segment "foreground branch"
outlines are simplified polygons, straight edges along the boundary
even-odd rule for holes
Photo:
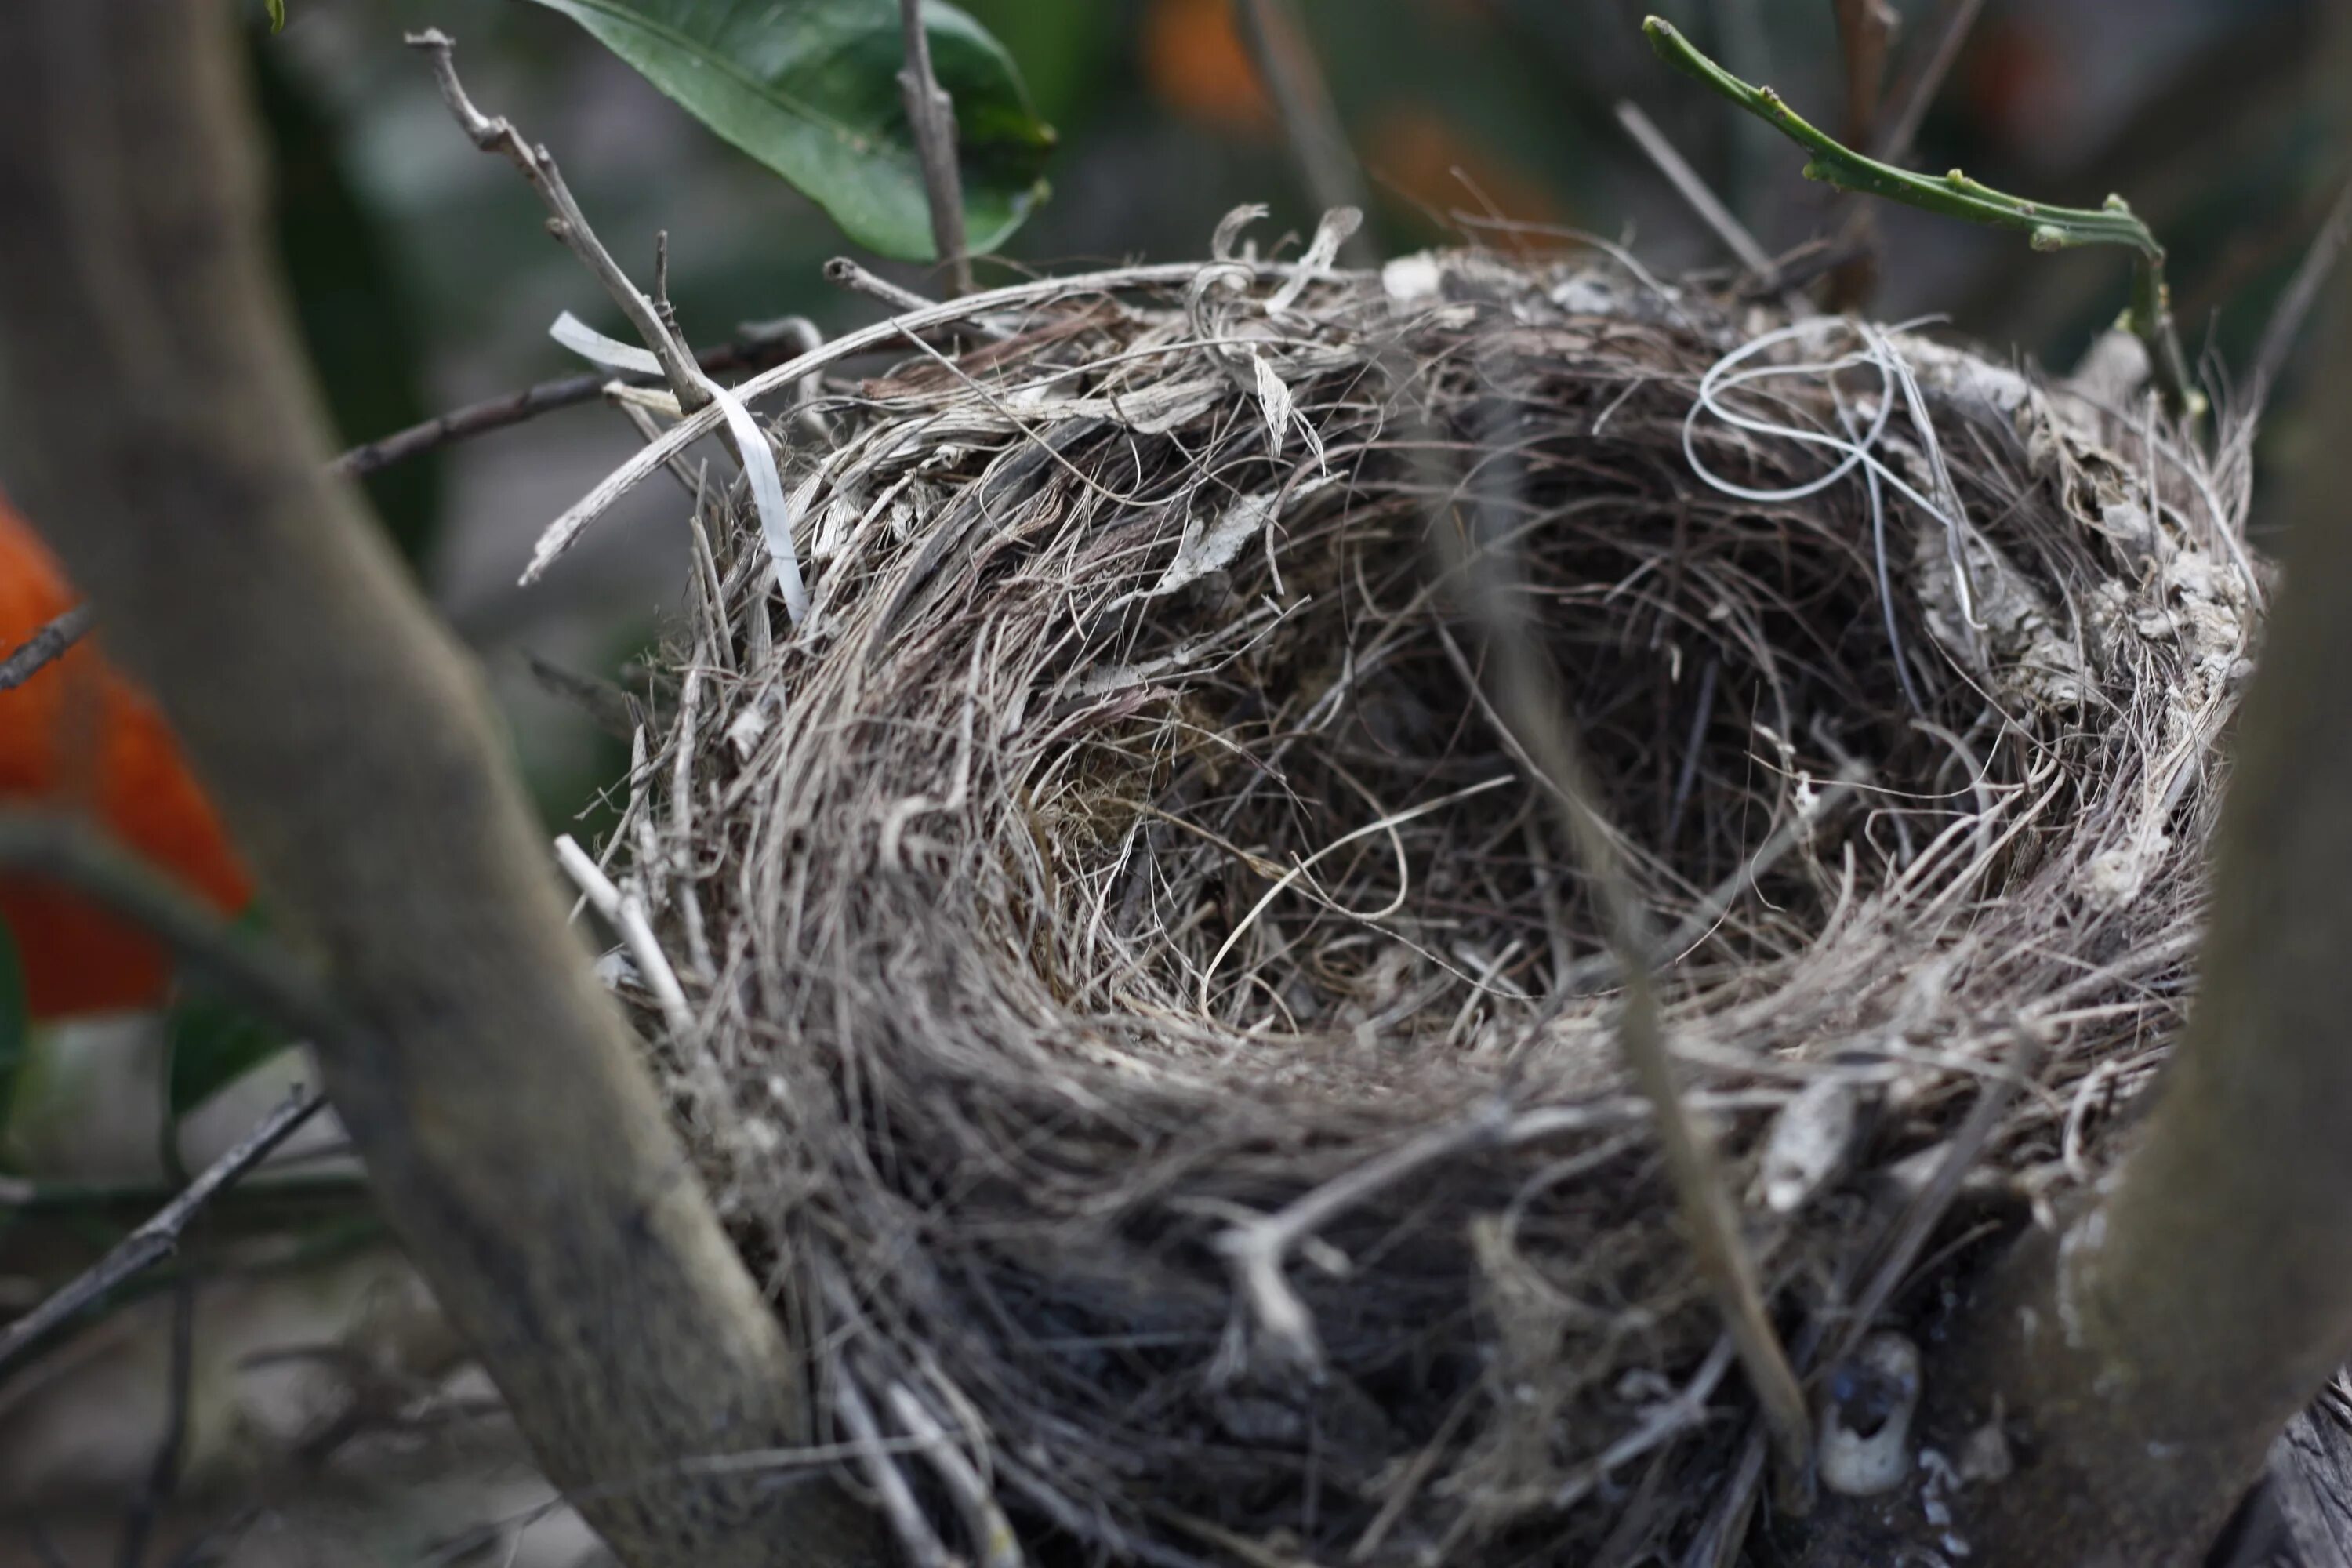
[[[319,1042],[328,1091],[365,1163],[383,1214],[500,1389],[545,1469],[635,1568],[849,1564],[877,1559],[867,1516],[824,1483],[691,1471],[685,1462],[711,1453],[798,1446],[810,1434],[799,1362],[714,1219],[622,1019],[577,945],[479,678],[430,616],[350,490],[326,479],[327,439],[262,239],[261,191],[231,7],[192,1],[0,6],[0,437],[10,442],[8,477],[110,626],[110,653],[155,691],[290,937],[310,954],[357,1031]]]

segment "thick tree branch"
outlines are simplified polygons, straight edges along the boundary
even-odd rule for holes
[[[261,240],[260,190],[230,6],[213,0],[79,0],[77,5],[0,5],[0,423],[7,479],[109,623],[110,651],[155,691],[283,921],[359,1027],[349,1041],[321,1041],[328,1091],[365,1161],[385,1215],[501,1388],[544,1467],[631,1564],[742,1567],[874,1562],[867,1516],[828,1488],[692,1471],[695,1457],[805,1440],[800,1363],[710,1214],[621,1018],[564,925],[563,907],[477,675],[424,608],[350,489],[326,478],[327,435]]]

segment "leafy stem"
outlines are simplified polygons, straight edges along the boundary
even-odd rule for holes
[[[1661,58],[1777,130],[1811,154],[1803,171],[1807,177],[1852,193],[1878,196],[1937,214],[2025,234],[2034,249],[2049,251],[2101,244],[2126,247],[2136,253],[2135,288],[2126,324],[2147,343],[2158,385],[2175,416],[2194,416],[2205,403],[2192,387],[2175,327],[2164,272],[2166,250],[2122,197],[2112,195],[2098,208],[2075,208],[2034,202],[1992,189],[1956,170],[1941,177],[1921,174],[1869,158],[1844,145],[1796,113],[1774,89],[1751,85],[1721,68],[1666,20],[1652,16],[1643,24],[1644,34]]]

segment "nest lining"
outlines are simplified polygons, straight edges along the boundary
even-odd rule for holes
[[[793,504],[814,594],[807,624],[784,625],[756,526],[738,502],[706,506],[671,730],[639,771],[616,847],[658,917],[699,1026],[663,1048],[691,1142],[739,1240],[806,1331],[845,1432],[915,1443],[914,1458],[872,1453],[854,1479],[912,1487],[897,1516],[910,1551],[1003,1562],[1000,1507],[1033,1561],[1635,1562],[1738,1516],[1750,1418],[1614,1048],[1615,984],[1584,876],[1482,681],[1486,642],[1431,542],[1444,529],[1505,561],[1576,722],[1630,877],[1661,931],[1665,1015],[1685,1087],[1738,1178],[1746,1239],[1799,1360],[1850,1316],[1870,1262],[1969,1105],[2029,1056],[2032,1079],[1973,1159],[1971,1202],[2008,1221],[2091,1177],[2181,1017],[2219,735],[2243,673],[2258,595],[2236,542],[2247,490],[2242,442],[2217,461],[1927,336],[1778,318],[1601,262],[1451,254],[1282,286],[1212,262],[1186,289],[1084,289],[983,319],[970,346],[825,389],[828,441],[800,446]],[[1913,1270],[1896,1317],[1951,1267]]]

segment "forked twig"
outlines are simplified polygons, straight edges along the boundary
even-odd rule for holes
[[[43,625],[0,662],[0,692],[15,689],[65,654],[95,623],[95,607],[86,602],[68,608]]]
[[[1500,1142],[1514,1122],[1507,1103],[1495,1097],[1457,1121],[1426,1131],[1319,1186],[1276,1213],[1241,1219],[1214,1239],[1214,1249],[1225,1258],[1252,1312],[1261,1336],[1290,1366],[1311,1372],[1320,1371],[1324,1357],[1312,1315],[1286,1279],[1286,1257],[1338,1215],[1424,1169],[1467,1150]]]
[[[921,0],[901,0],[900,10],[906,59],[898,78],[908,116],[915,138],[939,259],[950,266],[952,291],[959,296],[971,292],[973,285],[957,155],[957,130],[952,98],[940,84],[933,69],[929,36],[921,18]]]
[[[126,1281],[170,1256],[188,1224],[214,1196],[257,1167],[324,1105],[323,1098],[314,1089],[299,1089],[186,1186],[181,1194],[84,1272],[0,1332],[0,1370],[15,1363],[32,1344]]]
[[[666,326],[655,303],[630,280],[595,235],[546,148],[528,143],[508,119],[484,115],[467,95],[454,68],[454,41],[436,28],[406,36],[405,43],[428,56],[441,96],[467,136],[482,151],[500,153],[513,163],[551,212],[550,230],[580,258],[604,286],[657,361],[682,409],[691,413],[711,401],[709,387],[687,348]]]

